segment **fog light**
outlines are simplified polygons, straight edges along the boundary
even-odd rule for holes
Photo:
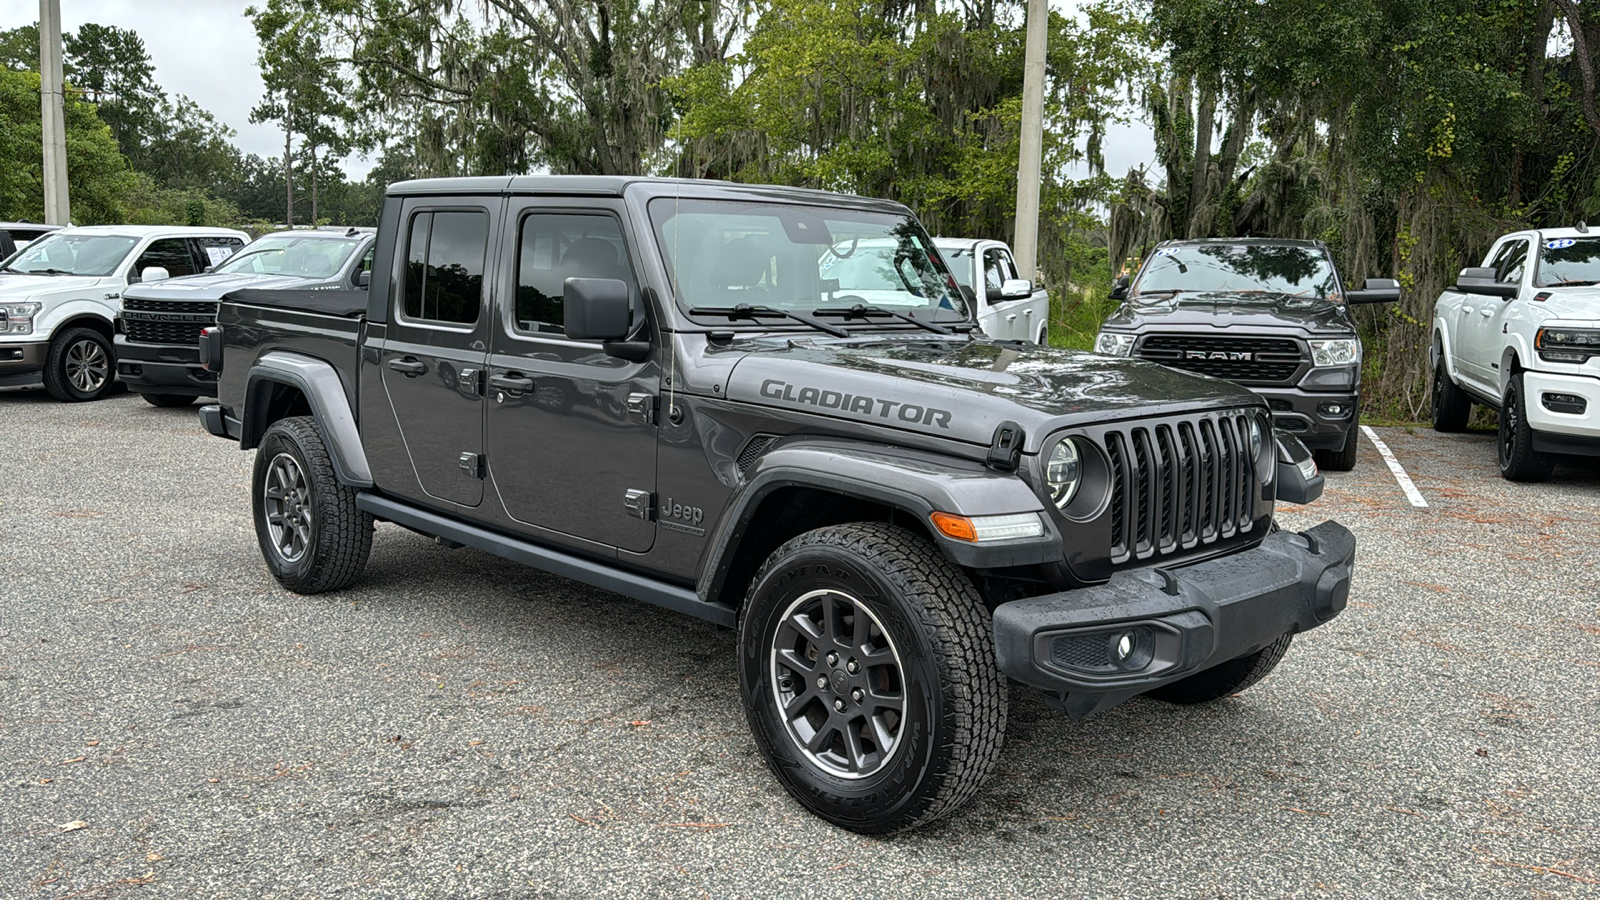
[[[23,351],[20,349],[11,349],[0,352],[0,358],[11,360],[19,360],[23,358]]]
[[[1134,647],[1133,637],[1131,633],[1124,633],[1118,641],[1117,650],[1117,658],[1119,662],[1125,660],[1132,654]]]
[[[1353,404],[1341,402],[1324,402],[1319,405],[1318,410],[1319,414],[1325,417],[1332,418],[1343,418],[1348,416],[1353,410]]]
[[[1563,393],[1546,392],[1542,394],[1541,402],[1545,408],[1553,412],[1580,415],[1586,413],[1587,403],[1585,398],[1575,395]]]

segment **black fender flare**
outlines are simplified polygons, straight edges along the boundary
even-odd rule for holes
[[[261,356],[247,373],[240,437],[241,449],[253,449],[272,422],[264,420],[264,411],[273,385],[286,385],[298,389],[307,401],[315,421],[329,447],[336,476],[342,484],[369,489],[374,483],[354,415],[338,370],[326,361],[291,352],[273,351]]]
[[[741,545],[765,499],[785,488],[813,489],[880,504],[918,518],[948,560],[965,567],[987,569],[1060,561],[1063,540],[1042,500],[1018,474],[996,471],[979,462],[925,451],[844,440],[819,438],[786,441],[764,454],[750,470],[744,483],[734,493],[712,536],[699,588],[702,599],[719,598]],[[1038,512],[1045,527],[1043,536],[981,544],[950,539],[931,527],[929,516],[933,511],[975,516]]]

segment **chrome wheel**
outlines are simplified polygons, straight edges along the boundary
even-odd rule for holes
[[[858,599],[835,589],[810,591],[793,602],[779,619],[770,653],[771,689],[779,716],[799,751],[820,770],[839,778],[856,779],[870,776],[883,768],[899,749],[906,701],[903,668],[898,650],[877,616]]]
[[[290,453],[279,453],[270,463],[263,485],[263,503],[269,539],[275,551],[285,563],[295,563],[305,554],[313,539],[312,531],[314,523],[310,485],[299,462]]]
[[[104,348],[96,341],[84,339],[71,344],[64,355],[64,365],[67,378],[74,388],[86,394],[98,391],[106,382],[110,373],[109,357]]]

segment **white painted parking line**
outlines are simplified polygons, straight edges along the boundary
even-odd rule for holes
[[[1389,448],[1375,433],[1369,426],[1362,425],[1361,430],[1377,449],[1395,478],[1413,506],[1419,508],[1427,508],[1429,505]]]

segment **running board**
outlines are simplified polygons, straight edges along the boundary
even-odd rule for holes
[[[694,590],[663,583],[647,577],[507,536],[370,493],[358,493],[357,507],[378,518],[427,534],[443,538],[554,574],[730,628],[736,625],[735,612],[726,607],[702,601]]]

